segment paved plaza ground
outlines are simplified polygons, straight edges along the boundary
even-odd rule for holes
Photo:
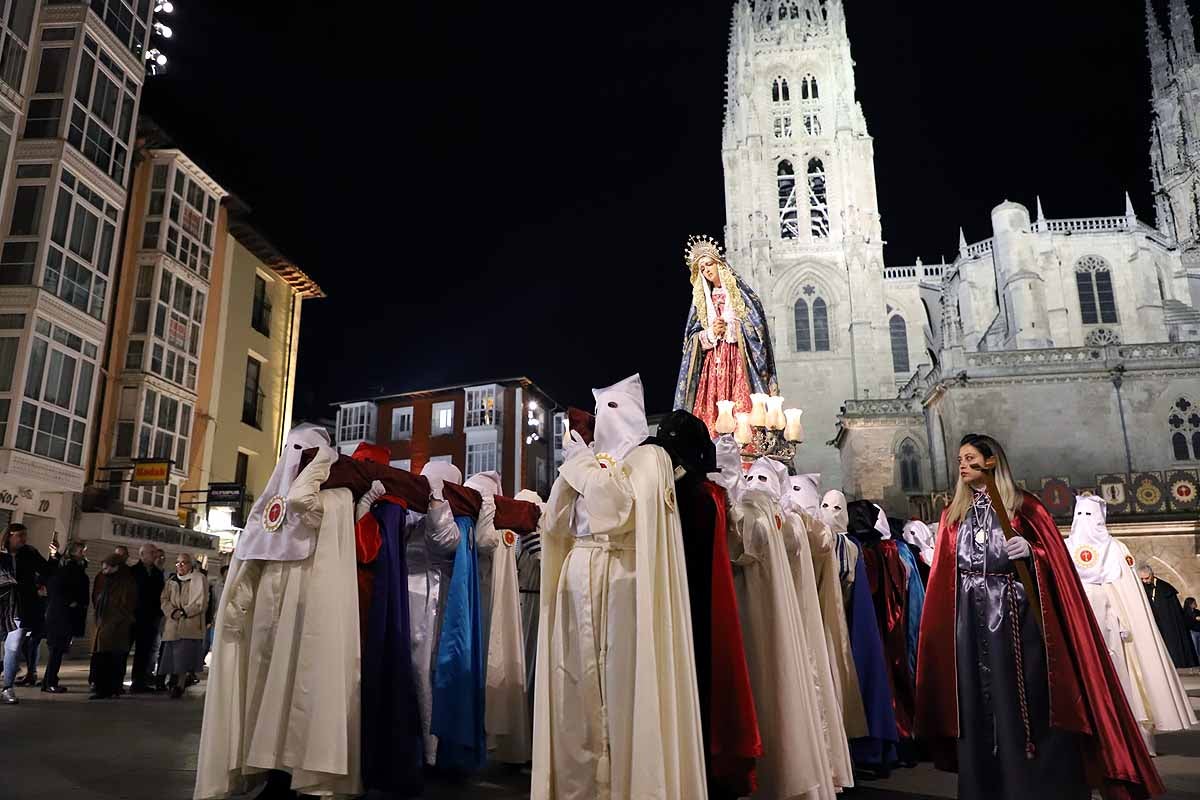
[[[64,682],[72,691],[58,697],[27,689],[20,691],[21,705],[0,708],[0,736],[4,767],[0,782],[0,800],[186,800],[191,797],[202,713],[204,684],[191,688],[185,699],[173,701],[162,695],[125,697],[107,701],[87,701],[86,663],[72,662],[64,666]],[[923,765],[913,770],[898,770],[886,781],[862,781],[859,787],[842,795],[847,800],[918,800],[955,797],[955,777]],[[1190,732],[1159,736],[1157,765],[1167,785],[1169,800],[1200,800],[1200,728]],[[425,795],[432,800],[467,798],[474,800],[515,800],[528,797],[528,772],[498,769],[458,785],[434,781]],[[1200,674],[1185,677],[1195,706],[1200,706]]]

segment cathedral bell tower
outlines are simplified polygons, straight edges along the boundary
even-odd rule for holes
[[[1153,119],[1151,133],[1152,182],[1158,230],[1174,237],[1185,251],[1200,250],[1200,80],[1200,59],[1197,55],[1193,23],[1184,0],[1168,0],[1165,30],[1152,0],[1145,0],[1148,51],[1151,69]]]
[[[883,286],[883,248],[873,160],[873,142],[855,94],[854,64],[841,0],[740,0],[735,3],[730,33],[723,147],[727,218],[725,241],[732,266],[757,290],[770,322],[781,389],[784,396],[804,409],[812,440],[797,459],[805,470],[825,473],[824,485],[840,486],[840,461],[836,450],[823,446],[833,436],[840,406],[846,400],[896,397]]]

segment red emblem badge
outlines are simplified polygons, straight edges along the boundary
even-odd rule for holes
[[[1132,568],[1135,564],[1135,560],[1132,556],[1127,554],[1125,557],[1125,560],[1128,566]]]
[[[282,525],[284,521],[286,504],[285,498],[280,495],[276,495],[269,502],[263,512],[263,525],[266,530],[272,532],[277,531]]]
[[[1091,562],[1094,557],[1091,551],[1085,550],[1080,553],[1080,560],[1086,564]]]
[[[781,530],[783,524],[782,517],[776,514],[775,519],[777,526],[777,528]]]
[[[513,532],[509,530],[505,530],[503,534],[503,538],[504,544],[508,547],[512,547],[515,543],[515,536]]]

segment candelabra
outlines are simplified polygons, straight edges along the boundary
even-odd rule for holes
[[[794,408],[783,409],[784,398],[762,394],[751,394],[752,411],[733,414],[734,402],[727,400],[717,401],[718,415],[715,427],[719,434],[733,434],[741,449],[742,458],[748,461],[765,457],[790,465],[795,456],[798,445],[803,442],[804,432],[800,420],[802,410]]]

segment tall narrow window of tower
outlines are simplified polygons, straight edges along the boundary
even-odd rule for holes
[[[1200,460],[1200,409],[1186,397],[1180,397],[1172,404],[1167,420],[1171,438],[1173,458],[1177,461],[1185,461]]]
[[[810,73],[804,76],[801,82],[801,98],[802,122],[805,132],[809,136],[821,136],[821,125],[819,111],[819,91],[816,77]]]
[[[1118,318],[1109,265],[1102,257],[1087,254],[1076,263],[1076,276],[1082,323],[1086,325],[1104,324],[1114,324],[1118,322]]]
[[[898,314],[891,317],[889,324],[894,373],[907,373],[909,369],[909,361],[906,324],[903,318]]]
[[[779,161],[777,172],[778,200],[780,222],[780,236],[784,239],[795,239],[799,237],[799,222],[794,169],[788,160]]]
[[[920,491],[920,478],[919,453],[916,445],[913,440],[905,438],[898,451],[898,455],[901,489],[906,492]]]
[[[774,138],[779,139],[791,138],[792,133],[792,124],[789,86],[786,77],[777,76],[772,83],[772,110]]]
[[[830,231],[826,187],[826,176],[821,160],[814,158],[809,161],[807,170],[810,206],[811,235],[815,238],[828,238]]]
[[[828,324],[828,309],[825,300],[818,296],[809,301],[803,298],[798,298],[794,306],[794,320],[796,352],[829,352],[830,342]]]

